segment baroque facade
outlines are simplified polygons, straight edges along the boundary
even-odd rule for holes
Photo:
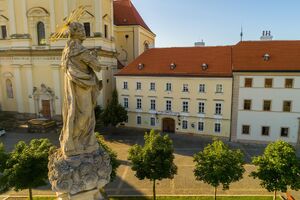
[[[218,47],[203,47],[151,49],[145,52],[133,62],[116,74],[119,100],[129,112],[129,118],[125,125],[131,127],[136,127],[149,129],[153,128],[167,132],[181,132],[225,137],[233,141],[242,141],[265,142],[275,141],[280,139],[295,144],[300,142],[300,55],[300,41],[263,41],[244,41],[232,46]]]
[[[88,49],[96,49],[100,58],[101,65],[107,69],[96,75],[103,81],[103,89],[98,99],[98,104],[105,107],[111,96],[112,91],[115,87],[115,81],[113,76],[126,62],[130,62],[143,51],[139,51],[134,55],[132,46],[125,46],[123,40],[127,41],[126,34],[130,35],[130,40],[134,40],[136,46],[141,46],[145,44],[154,45],[155,34],[153,34],[149,28],[145,29],[146,24],[136,10],[130,0],[66,0],[62,1],[58,0],[1,0],[0,5],[1,9],[0,14],[0,104],[0,110],[5,111],[28,115],[32,117],[53,117],[61,115],[63,84],[63,75],[60,63],[62,50],[66,42],[66,38],[55,42],[49,41],[49,37],[56,31],[56,26],[62,24],[63,20],[76,8],[82,5],[86,6],[86,10],[80,22],[84,25],[87,37],[87,39],[84,44]],[[126,29],[127,27],[137,29],[136,33],[141,33],[132,36],[126,31],[122,32],[122,28]],[[123,57],[121,49],[124,49],[127,53],[134,56],[129,57],[122,63]],[[128,9],[126,13],[120,12],[119,4]],[[117,25],[120,23],[113,19],[123,20],[123,24]],[[142,38],[142,34],[148,34],[149,38]]]

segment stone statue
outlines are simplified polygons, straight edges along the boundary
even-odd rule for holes
[[[96,105],[96,101],[98,94],[102,87],[101,83],[97,78],[95,72],[102,70],[96,53],[88,50],[81,44],[86,39],[84,26],[77,22],[72,22],[68,24],[68,31],[69,39],[64,49],[62,57],[62,66],[64,70],[64,84],[63,127],[60,137],[60,144],[61,148],[51,155],[50,155],[48,164],[49,172],[48,176],[53,190],[58,194],[58,199],[65,200],[96,200],[100,199],[99,189],[106,185],[109,181],[111,172],[110,157],[97,142],[94,132],[95,122],[94,108]]]

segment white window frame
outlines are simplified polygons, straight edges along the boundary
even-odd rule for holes
[[[205,125],[203,121],[198,121],[198,125],[197,129],[199,132],[203,132],[204,130]],[[200,131],[200,123],[202,123],[202,129]]]
[[[150,99],[150,110],[156,110],[156,99]],[[154,103],[153,104],[153,102],[154,102]]]
[[[124,108],[129,108],[129,101],[128,97],[124,97],[123,100],[123,104]]]
[[[198,113],[201,114],[205,114],[205,102],[204,101],[200,101],[199,103],[198,101]],[[199,105],[203,104],[203,107]],[[203,112],[200,111],[203,110]]]
[[[123,83],[123,89],[129,90],[128,89],[128,83],[129,82],[125,81]]]
[[[206,91],[206,89],[205,84],[199,84],[199,93],[205,93]]]
[[[182,104],[182,112],[188,113],[189,111],[189,102],[187,101],[183,101]]]
[[[136,90],[142,90],[142,83],[140,82],[136,82]]]
[[[188,121],[186,120],[182,120],[182,128],[183,130],[187,130],[188,128]],[[185,127],[185,125],[186,125],[186,126]]]
[[[187,84],[183,84],[182,92],[189,92],[189,85]]]
[[[216,102],[215,105],[215,115],[222,115],[223,108],[223,104],[220,102]]]
[[[150,91],[155,91],[156,90],[156,86],[155,82],[151,82],[150,85]]]
[[[137,109],[141,110],[142,108],[142,99],[141,98],[137,98],[136,101],[136,109]]]
[[[166,83],[166,91],[172,91],[172,83]]]
[[[142,117],[141,116],[137,116],[136,119],[136,123],[137,125],[141,125],[142,123]]]
[[[166,111],[172,111],[172,101],[170,100],[166,100]],[[170,109],[167,108],[171,107],[170,108]]]
[[[215,122],[214,125],[214,133],[221,133],[222,130],[222,126],[220,122]],[[215,128],[217,128],[217,125],[219,125],[219,131]]]
[[[217,84],[216,87],[216,93],[223,93],[223,84]]]

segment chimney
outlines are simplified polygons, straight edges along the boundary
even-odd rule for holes
[[[195,47],[205,47],[205,42],[203,40],[200,42],[195,42]]]
[[[262,37],[261,35],[260,40],[265,41],[269,41],[273,39],[273,36],[271,35],[271,31],[266,31],[268,30],[262,32]]]

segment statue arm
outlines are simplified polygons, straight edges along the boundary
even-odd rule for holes
[[[93,53],[88,50],[84,51],[81,55],[81,60],[87,65],[95,71],[98,72],[101,70],[101,66],[99,61],[96,55],[92,54]]]

